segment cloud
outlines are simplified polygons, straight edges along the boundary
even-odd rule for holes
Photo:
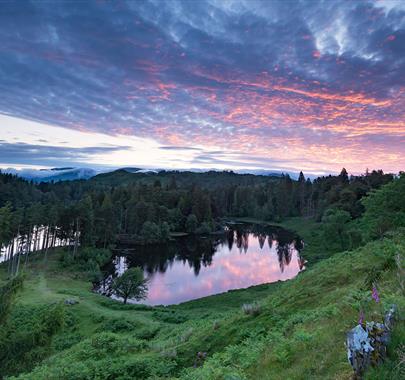
[[[158,148],[164,150],[184,150],[199,151],[202,149],[194,147],[180,146],[162,146]]]
[[[48,145],[47,146],[22,143],[10,143],[0,142],[0,162],[4,164],[25,164],[43,166],[53,166],[57,162],[64,166],[75,165],[79,164],[84,165],[88,162],[89,158],[95,155],[110,153],[127,149],[131,147],[119,146],[104,147],[94,146],[80,148],[72,147],[64,147]]]
[[[362,171],[368,166],[397,171],[404,168],[405,149],[403,144],[405,132],[405,10],[400,2],[350,2],[220,1],[209,0],[197,2],[171,1],[62,3],[55,7],[46,2],[6,2],[0,15],[0,42],[2,46],[0,57],[0,113],[20,118],[87,132],[141,137],[155,140],[163,152],[191,152],[196,149],[239,152],[242,157],[268,157],[261,164],[267,167],[278,165],[312,166],[312,169],[338,171],[343,164],[353,171]],[[211,156],[204,164],[216,164],[220,158]],[[38,136],[42,144],[48,139]],[[227,161],[223,164],[238,165]]]

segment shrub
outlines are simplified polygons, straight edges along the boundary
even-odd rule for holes
[[[255,316],[259,315],[261,311],[261,306],[256,302],[254,302],[250,304],[243,304],[242,307],[242,311],[247,315]]]
[[[53,349],[57,351],[62,351],[69,348],[78,343],[83,339],[82,335],[78,333],[72,332],[73,333],[68,333],[57,336],[53,339],[52,344]]]
[[[191,327],[185,331],[180,337],[180,342],[184,343],[185,342],[189,340],[193,333],[194,329]]]
[[[211,233],[212,229],[210,224],[206,222],[203,222],[195,231],[196,234],[207,234]]]
[[[115,319],[110,319],[103,323],[101,327],[98,329],[101,331],[107,331],[116,333],[118,332],[134,330],[136,328],[137,324],[136,322],[121,318],[113,318]]]
[[[31,370],[37,364],[45,357],[49,354],[52,337],[64,326],[65,318],[65,307],[61,304],[53,304],[39,307],[27,306],[20,306],[12,311],[7,323],[3,325],[0,331],[0,373],[5,376]]]
[[[80,272],[89,280],[93,282],[99,281],[103,278],[100,268],[107,264],[111,260],[112,254],[111,250],[105,249],[100,249],[92,247],[86,247],[80,249],[74,258],[72,253],[67,251],[63,251],[61,258],[61,265],[64,267],[68,267],[74,269],[74,272]]]
[[[148,325],[135,330],[134,333],[135,336],[140,339],[149,340],[155,337],[159,330],[159,328],[158,326],[154,326]]]

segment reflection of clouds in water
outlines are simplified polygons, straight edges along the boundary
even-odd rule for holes
[[[149,290],[148,299],[143,302],[151,305],[180,303],[185,301],[223,292],[232,289],[245,288],[250,286],[278,281],[283,281],[295,277],[300,270],[304,269],[304,262],[301,258],[296,248],[296,242],[291,240],[287,243],[280,244],[275,234],[267,239],[267,235],[260,234],[256,235],[246,232],[229,231],[222,241],[215,245],[214,256],[209,255],[211,266],[202,264],[205,255],[192,256],[188,253],[181,257],[170,260],[170,265],[165,272],[156,270],[153,274],[149,273]],[[149,265],[148,270],[152,269]]]
[[[279,230],[275,233],[268,234],[263,232],[253,233],[246,229],[242,231],[229,229],[222,237],[201,239],[197,238],[178,240],[173,244],[158,246],[136,247],[133,254],[117,257],[114,262],[115,273],[107,278],[107,282],[112,280],[113,276],[121,275],[128,267],[139,266],[144,268],[145,276],[148,280],[148,298],[144,303],[152,305],[165,304],[174,304],[210,295],[260,284],[286,280],[295,277],[299,271],[305,269],[305,261],[299,256],[299,250],[302,246],[302,242],[285,231]],[[104,294],[109,293],[104,286]]]
[[[115,272],[117,276],[121,276],[128,268],[128,265],[125,257],[123,256],[116,256],[114,260]]]

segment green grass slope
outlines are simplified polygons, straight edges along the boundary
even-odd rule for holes
[[[404,295],[399,282],[399,272],[395,257],[399,254],[405,257],[405,232],[401,231],[351,252],[340,253],[316,263],[294,280],[225,293],[170,307],[147,307],[121,304],[92,293],[90,284],[77,275],[61,270],[57,252],[45,269],[41,255],[36,256],[27,269],[25,285],[16,302],[11,317],[20,336],[31,333],[37,328],[29,321],[39,308],[62,304],[64,324],[60,330],[48,332],[51,343],[42,345],[41,351],[15,352],[18,365],[14,365],[5,376],[15,375],[17,379],[147,379],[262,379],[349,379],[352,371],[346,359],[345,333],[357,323],[360,309],[364,310],[366,320],[378,320],[389,305],[396,302],[402,314],[405,307]],[[403,373],[400,362],[404,355],[405,325],[401,319],[395,327],[387,361],[380,367],[369,371],[367,379],[400,379]],[[259,312],[248,316],[241,309],[241,304],[258,302]],[[377,283],[382,303],[376,304],[371,298],[371,283]],[[65,299],[75,299],[79,303],[69,306],[63,305]]]

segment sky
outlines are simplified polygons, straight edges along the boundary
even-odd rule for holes
[[[257,169],[299,171],[315,174],[339,172],[342,167],[355,174],[365,172],[366,168],[395,172],[405,169],[405,1],[258,1],[254,0],[160,1],[3,1],[0,6],[0,167],[44,167],[67,166],[113,167],[128,166],[177,169]]]

